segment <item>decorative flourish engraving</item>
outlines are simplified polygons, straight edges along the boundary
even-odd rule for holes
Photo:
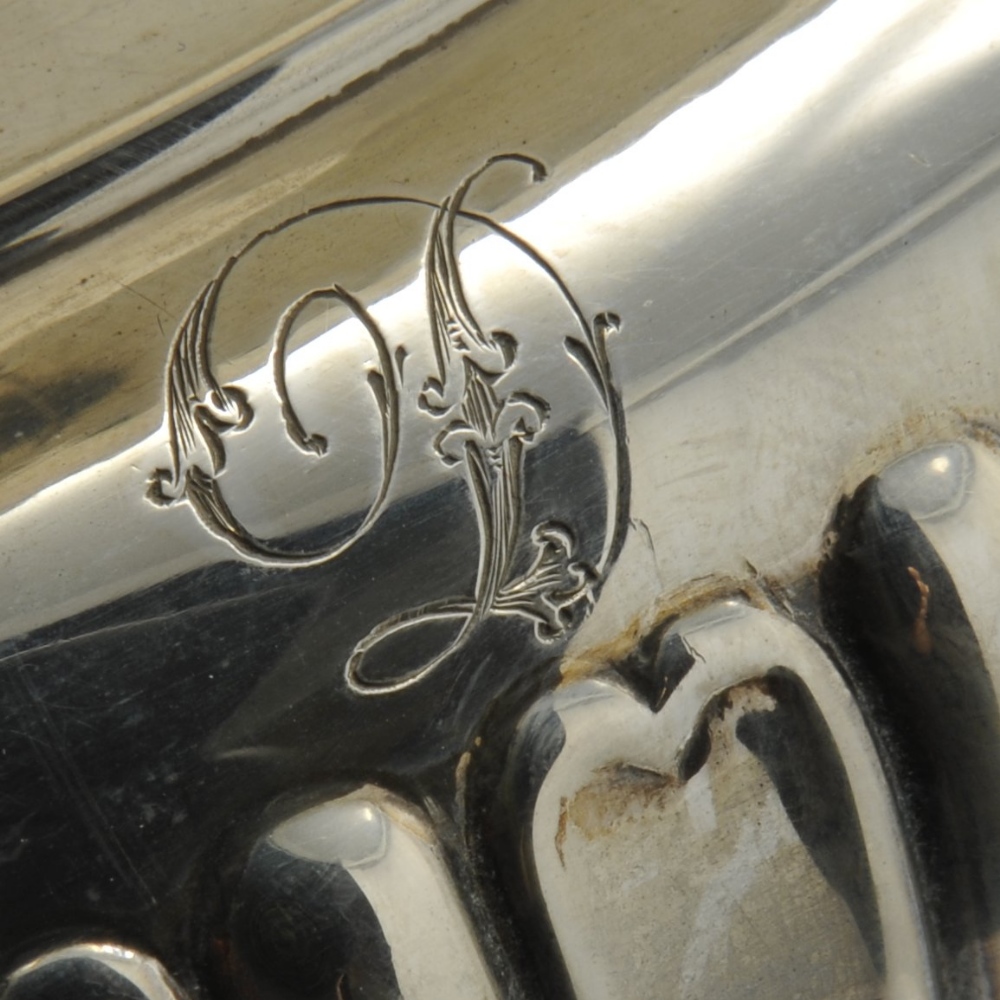
[[[419,394],[418,408],[441,425],[432,443],[439,462],[462,470],[474,506],[480,535],[479,563],[472,594],[425,603],[384,620],[357,643],[344,669],[349,688],[359,694],[392,693],[414,685],[463,647],[488,616],[515,616],[531,622],[538,642],[551,642],[563,636],[593,605],[595,588],[621,547],[628,515],[629,469],[622,407],[611,377],[605,339],[620,326],[616,315],[604,312],[589,322],[559,275],[532,247],[494,220],[463,207],[472,183],[497,162],[516,162],[528,166],[536,183],[547,175],[541,162],[517,153],[492,157],[440,204],[413,198],[371,198],[319,206],[261,234],[230,258],[197,297],[180,324],[169,357],[165,401],[171,465],[150,475],[148,498],[160,506],[188,503],[206,529],[247,559],[264,566],[307,567],[331,562],[368,533],[386,507],[399,445],[400,382],[408,351],[401,345],[392,351],[382,330],[362,303],[339,284],[309,290],[283,310],[274,333],[269,365],[288,439],[305,454],[325,455],[328,441],[306,429],[292,401],[286,378],[287,344],[296,321],[310,304],[328,299],[343,304],[361,324],[374,348],[376,361],[367,377],[381,420],[381,482],[359,525],[342,541],[313,551],[284,550],[279,543],[257,537],[240,521],[224,497],[218,480],[226,465],[225,435],[248,428],[255,416],[245,389],[220,383],[212,372],[209,347],[220,290],[237,261],[262,239],[313,215],[351,205],[406,203],[428,207],[433,215],[424,260],[427,310],[435,363]],[[563,349],[594,385],[615,439],[615,486],[609,499],[614,513],[600,559],[593,565],[576,556],[576,543],[569,526],[552,519],[532,525],[528,537],[534,556],[521,572],[517,566],[525,505],[524,488],[525,454],[544,432],[551,408],[542,396],[506,387],[518,364],[519,342],[511,332],[484,329],[466,298],[456,246],[456,225],[461,220],[478,223],[510,243],[548,277],[571,312],[579,334],[563,338]],[[452,637],[438,653],[386,681],[365,676],[365,657],[383,640],[421,625],[443,622],[454,625]]]
[[[286,341],[296,318],[309,303],[321,299],[341,300],[361,322],[376,348],[380,369],[369,372],[368,382],[377,400],[382,421],[382,479],[376,497],[358,528],[343,543],[315,552],[284,552],[251,533],[234,514],[220,491],[218,477],[227,464],[222,434],[247,428],[254,416],[245,391],[236,386],[221,386],[211,371],[208,346],[220,285],[238,259],[235,255],[199,295],[182,321],[171,350],[166,391],[166,416],[172,468],[155,470],[149,480],[148,498],[164,507],[183,500],[190,504],[205,527],[246,557],[275,566],[309,566],[328,562],[341,554],[368,531],[383,508],[398,446],[398,392],[387,346],[379,328],[363,306],[341,286],[311,290],[287,307],[279,321],[271,354],[271,367],[288,438],[301,450],[319,456],[326,452],[327,442],[320,435],[307,433],[290,399],[285,378]]]

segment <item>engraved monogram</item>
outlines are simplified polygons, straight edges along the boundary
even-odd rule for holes
[[[539,643],[557,641],[591,609],[596,589],[621,546],[627,521],[629,470],[622,406],[611,376],[606,339],[619,328],[619,317],[605,311],[590,321],[553,267],[522,238],[489,217],[464,207],[470,188],[482,174],[500,162],[525,164],[537,183],[546,179],[545,167],[532,157],[504,153],[489,160],[440,203],[412,198],[376,198],[349,203],[422,205],[433,214],[424,254],[426,312],[435,363],[418,396],[417,409],[439,425],[431,443],[437,460],[462,472],[474,507],[480,539],[478,566],[472,593],[431,601],[386,618],[357,642],[344,668],[348,687],[358,694],[391,693],[415,685],[465,645],[488,616],[510,616],[530,622]],[[282,311],[273,335],[269,366],[287,437],[301,451],[320,457],[327,452],[327,439],[306,429],[293,401],[287,379],[287,344],[297,319],[309,305],[327,300],[341,304],[360,322],[375,352],[366,377],[381,420],[381,481],[364,516],[347,537],[315,551],[290,551],[249,531],[223,495],[220,477],[227,463],[225,435],[250,427],[255,413],[245,388],[221,384],[212,370],[210,343],[221,287],[237,262],[262,239],[305,218],[349,204],[336,201],[313,209],[257,236],[224,264],[196,297],[180,324],[170,351],[165,392],[165,421],[170,451],[170,468],[157,468],[149,479],[148,499],[161,506],[188,503],[204,527],[247,560],[262,566],[300,568],[325,564],[337,558],[371,530],[386,507],[399,449],[402,402],[400,384],[405,347],[392,350],[385,333],[362,302],[339,283],[309,289]],[[479,224],[518,250],[552,285],[568,310],[574,331],[561,339],[566,358],[579,367],[596,392],[614,441],[614,488],[609,490],[610,526],[599,558],[590,562],[578,556],[573,530],[558,518],[543,519],[529,528],[531,559],[519,564],[525,505],[525,454],[545,433],[551,406],[541,395],[507,387],[519,363],[519,341],[511,332],[487,329],[475,315],[464,287],[455,229],[462,222]],[[442,649],[387,681],[365,676],[365,657],[386,638],[435,622],[456,626]]]

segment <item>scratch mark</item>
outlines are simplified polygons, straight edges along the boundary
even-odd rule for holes
[[[62,790],[73,803],[104,855],[124,882],[131,885],[149,902],[155,904],[156,898],[132,862],[127,852],[108,821],[75,762],[63,735],[52,717],[47,704],[35,688],[23,663],[18,663],[8,673],[24,704],[32,712],[41,732],[29,735],[42,765],[55,785]]]
[[[656,549],[650,528],[644,520],[637,518],[633,518],[632,521],[633,526],[644,535],[650,552],[653,556],[656,561]]]
[[[10,825],[4,833],[2,842],[5,846],[0,852],[0,864],[8,864],[17,861],[23,852],[28,840],[23,836],[26,826],[35,815],[37,811],[33,811],[21,819],[18,823]]]
[[[683,645],[688,653],[694,658],[701,661],[703,663],[707,663],[707,661],[703,655],[694,647],[686,637],[682,636],[681,639]]]
[[[166,308],[132,286],[118,279],[112,275],[109,275],[112,281],[118,285],[123,289],[129,291],[155,308],[158,312],[163,312],[171,319],[176,321],[176,317],[171,314]]]

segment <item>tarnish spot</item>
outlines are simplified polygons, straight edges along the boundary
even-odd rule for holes
[[[560,827],[565,841],[566,827],[570,822],[586,840],[591,841],[614,835],[617,827],[641,821],[648,809],[665,809],[670,795],[680,784],[676,776],[629,765],[619,765],[601,770],[594,781],[582,788],[570,800],[562,799],[566,806],[560,810]]]
[[[555,847],[561,866],[565,869],[566,865],[564,851],[567,832],[568,814],[568,800],[564,795],[560,800],[557,828],[555,839]]]
[[[928,626],[928,618],[931,589],[929,585],[925,583],[918,569],[912,566],[907,566],[907,572],[916,584],[920,597],[920,601],[917,613],[913,623],[912,639],[915,650],[923,656],[929,656],[933,650],[933,637]]]

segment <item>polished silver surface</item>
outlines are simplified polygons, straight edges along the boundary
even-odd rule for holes
[[[83,943],[71,945],[48,952],[15,970],[6,981],[2,996],[7,1000],[52,1000],[69,995],[83,999],[111,997],[133,1000],[184,1000],[182,996],[158,962],[148,956],[114,944]]]
[[[145,2],[111,32],[99,4],[77,23],[58,2],[0,10],[0,50],[36,39],[37,65],[8,58],[0,121],[0,974],[9,995],[290,998],[991,998],[1000,990],[1000,10],[991,0],[413,1],[178,6],[167,21]],[[67,44],[88,54],[66,96]],[[52,9],[50,41],[37,40],[41,8]]]
[[[281,822],[252,852],[233,908],[234,975],[246,991],[258,996],[313,996],[321,988],[326,995],[423,998],[494,998],[500,995],[476,942],[469,919],[453,887],[431,824],[416,810],[378,789],[370,787],[310,808]]]

